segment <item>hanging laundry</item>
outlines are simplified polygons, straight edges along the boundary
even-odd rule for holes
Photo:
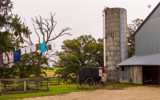
[[[49,50],[48,45],[47,43],[46,48],[47,52]]]
[[[26,49],[26,54],[30,53],[31,51],[30,45],[29,47],[24,48]]]
[[[49,49],[49,44],[47,44],[46,46],[47,52]]]
[[[46,52],[46,43],[44,42],[42,43],[40,43],[41,53]]]
[[[7,54],[3,53],[3,64],[8,64],[9,61],[8,58]]]
[[[0,57],[0,67],[2,67],[3,63],[3,54],[1,54]]]
[[[36,50],[36,45],[31,45],[30,49],[31,47],[31,52],[35,52]]]
[[[25,47],[20,49],[21,51],[21,55],[26,54],[26,48]]]
[[[49,50],[52,50],[52,45],[50,43],[49,48]]]
[[[13,52],[9,52],[7,53],[9,57],[9,63],[14,62],[14,56]]]
[[[20,53],[20,49],[14,52],[14,62],[19,62],[21,60]]]
[[[36,50],[40,50],[40,44],[36,44]]]
[[[52,50],[52,44],[47,44],[46,47],[47,51],[50,50]]]

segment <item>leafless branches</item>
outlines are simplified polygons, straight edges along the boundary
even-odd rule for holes
[[[35,19],[32,18],[32,23],[34,27],[34,31],[35,31],[38,37],[38,41],[40,44],[41,38],[40,36],[42,35],[42,39],[44,43],[44,41],[47,43],[56,39],[61,36],[66,35],[71,35],[69,32],[69,30],[71,30],[69,27],[62,29],[61,32],[60,32],[57,34],[53,34],[53,32],[57,24],[57,23],[54,19],[55,13],[54,16],[51,12],[50,19],[42,18],[41,16],[37,17],[33,18]]]
[[[63,36],[64,35],[71,35],[69,31],[72,30],[69,27],[63,28],[59,33],[55,34],[55,28],[57,24],[57,23],[54,18],[55,16],[56,15],[51,13],[50,16],[50,18],[49,19],[45,18],[43,18],[40,16],[33,18],[32,19],[32,23],[34,30],[34,31],[36,34],[38,38],[38,43],[45,42],[46,42],[47,45],[47,43],[56,39],[59,37]],[[47,51],[49,52],[42,53],[45,54],[42,56],[45,56],[48,60],[49,61],[55,63],[57,62],[54,59],[58,60],[54,57],[56,57],[55,52],[55,50],[50,51],[52,52]],[[24,38],[23,37],[23,41],[27,43],[29,45],[33,45],[34,43],[33,44],[32,39],[35,39],[31,37],[31,33],[29,36],[30,37],[26,39]]]

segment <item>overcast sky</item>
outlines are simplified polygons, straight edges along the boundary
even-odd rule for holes
[[[77,37],[81,35],[92,35],[95,39],[102,38],[103,36],[103,25],[102,12],[105,7],[111,7],[109,8],[115,7],[119,7],[127,9],[127,17],[128,23],[137,18],[140,18],[145,19],[154,8],[159,2],[159,0],[12,0],[14,8],[13,7],[13,11],[16,15],[17,13],[21,18],[26,20],[26,22],[33,34],[33,37],[37,37],[36,36],[33,30],[32,22],[31,18],[35,17],[40,15],[45,18],[49,18],[51,12],[52,13],[56,13],[56,14],[55,18],[58,24],[56,28],[55,33],[60,31],[60,30],[65,27],[69,27],[73,30],[70,31],[72,35],[73,36],[65,36],[58,39],[54,41],[57,50],[60,50],[63,41],[67,39],[72,39]],[[34,38],[33,39],[35,44],[39,42]],[[146,7],[151,4],[151,8]]]

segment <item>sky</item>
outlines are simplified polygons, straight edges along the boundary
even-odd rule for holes
[[[133,20],[137,18],[145,19],[149,14],[155,7],[159,2],[159,0],[11,0],[13,3],[13,10],[12,10],[14,14],[18,14],[21,18],[26,24],[32,32],[32,39],[36,45],[36,43],[38,43],[36,34],[34,32],[31,18],[33,18],[40,15],[44,18],[48,18],[50,17],[50,13],[56,14],[55,19],[58,23],[53,34],[55,34],[61,31],[63,29],[61,28],[70,27],[72,30],[69,32],[73,35],[71,36],[64,36],[57,39],[53,41],[56,50],[61,50],[61,44],[62,46],[64,40],[68,39],[72,39],[77,37],[81,35],[92,35],[95,39],[102,38],[103,38],[103,22],[102,13],[104,8],[107,7],[111,8],[116,7],[125,8],[127,11],[127,23],[129,24]],[[147,5],[151,5],[150,9]]]

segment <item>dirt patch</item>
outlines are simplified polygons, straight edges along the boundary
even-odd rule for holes
[[[159,100],[160,96],[160,87],[158,86],[140,86],[138,87],[121,88],[112,88],[108,89],[110,88],[99,90],[92,91],[86,92],[74,92],[67,94],[51,96],[38,97],[34,98],[26,98],[22,100]]]

